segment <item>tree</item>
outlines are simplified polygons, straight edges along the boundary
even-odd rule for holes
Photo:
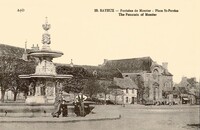
[[[114,95],[115,99],[115,104],[117,104],[117,96],[119,96],[124,94],[122,90],[120,89],[111,89],[111,94]]]
[[[30,83],[30,81],[26,79],[20,79],[18,76],[18,74],[16,74],[11,77],[11,81],[12,81],[9,88],[13,93],[14,95],[14,99],[12,100],[16,101],[17,94],[20,92],[22,92],[26,94],[27,92],[28,94],[29,89],[28,91],[28,87]]]
[[[148,86],[144,88],[143,98],[146,102],[148,100],[149,96],[150,90],[149,86]],[[144,102],[143,101],[143,103],[144,103]]]
[[[25,85],[23,85],[25,81],[24,81],[18,77],[19,75],[24,74],[29,74],[34,72],[35,64],[33,61],[29,62],[24,61],[24,60],[12,57],[1,56],[0,59],[0,83],[2,98],[1,96],[1,101],[4,102],[4,97],[6,90],[10,89],[14,94],[14,100],[16,100],[17,93],[22,90],[23,90]]]
[[[99,92],[104,94],[105,98],[104,97],[104,102],[106,105],[106,97],[108,93],[109,95],[111,90],[109,88],[110,84],[111,86],[111,81],[105,80],[104,80],[99,82],[100,86],[100,88]]]
[[[16,61],[14,62],[16,62],[13,67],[14,67],[13,72],[12,71],[13,76],[11,77],[12,81],[10,86],[10,90],[14,93],[14,101],[16,101],[16,99],[18,92],[22,92],[27,93],[28,87],[28,86],[30,83],[30,81],[26,79],[21,79],[20,80],[19,75],[26,74],[30,74],[34,73],[35,67],[35,62],[31,61],[30,62],[19,59]]]
[[[70,79],[67,79],[63,80],[62,85],[63,83],[63,91],[67,92],[67,93],[71,92],[75,93],[79,93],[83,90],[83,86],[85,85],[87,80],[86,79],[82,79],[74,77]]]
[[[1,56],[0,59],[0,81],[1,85],[0,83],[1,91],[1,102],[4,102],[4,98],[6,90],[9,89],[10,84],[12,80],[11,79],[12,75],[13,77],[13,67],[15,63],[13,63],[14,59],[10,57]]]
[[[138,103],[139,101],[142,105],[144,102],[144,91],[145,89],[144,84],[144,80],[141,75],[137,75],[134,80],[134,81],[138,87],[137,93],[137,97]]]
[[[96,95],[100,90],[100,86],[98,82],[95,78],[90,78],[90,80],[89,78],[84,86],[83,91],[83,93],[87,94],[91,99],[94,95]]]
[[[1,73],[0,76],[0,80],[1,94],[1,102],[4,102],[4,98],[6,90],[9,88],[9,84],[10,80],[9,78],[10,74],[8,73]]]
[[[60,74],[70,74],[74,76],[70,79],[66,79],[62,80],[63,87],[63,91],[68,92],[68,93],[71,92],[78,93],[82,91],[83,90],[83,86],[86,84],[87,80],[87,78],[91,76],[92,75],[89,75],[87,71],[83,68],[82,67],[78,67],[62,66],[57,66],[56,69],[57,73]]]

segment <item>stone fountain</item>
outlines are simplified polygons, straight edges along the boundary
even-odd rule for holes
[[[38,64],[35,69],[35,73],[33,74],[19,75],[20,78],[29,80],[31,82],[29,86],[29,93],[25,101],[25,103],[6,103],[0,104],[0,117],[6,117],[4,116],[11,117],[45,117],[52,116],[51,113],[55,111],[56,106],[58,98],[62,95],[62,80],[64,79],[68,79],[74,77],[71,75],[57,74],[56,71],[56,67],[52,61],[54,57],[55,58],[61,57],[63,54],[62,52],[58,51],[51,50],[50,46],[51,42],[50,35],[48,32],[51,26],[48,23],[47,18],[46,21],[42,26],[45,32],[42,36],[42,44],[43,44],[41,49],[40,50],[38,46],[28,53],[28,56],[35,58],[38,63]],[[94,107],[95,106],[88,106],[95,103],[88,101],[81,101],[81,103],[84,108],[88,110],[88,115]],[[72,115],[70,116],[75,116],[74,106],[75,105],[69,102],[68,103],[68,113]],[[87,108],[84,107],[85,105]]]
[[[28,53],[28,55],[35,58],[39,60],[38,64],[35,69],[35,73],[33,74],[23,75],[19,75],[20,78],[26,79],[30,79],[35,82],[34,83],[32,82],[29,86],[29,96],[27,96],[26,103],[34,104],[32,103],[41,104],[46,104],[50,103],[51,104],[55,102],[56,98],[57,97],[60,90],[61,84],[59,81],[62,79],[72,78],[74,76],[70,75],[61,75],[56,73],[56,68],[53,62],[52,63],[53,58],[57,58],[62,56],[63,54],[62,52],[58,51],[51,50],[50,46],[51,42],[50,35],[48,32],[51,26],[50,23],[49,25],[46,17],[46,22],[42,26],[45,32],[44,33],[42,36],[42,45],[43,43],[41,50],[39,49],[32,50],[32,51]]]

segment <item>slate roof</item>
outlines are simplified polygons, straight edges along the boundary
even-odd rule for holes
[[[164,66],[159,65],[163,70],[162,75],[169,76],[174,76],[167,70],[163,67]]]
[[[114,84],[118,86],[122,89],[128,89],[126,88],[131,89],[138,89],[138,87],[135,83],[134,81],[129,78],[114,78],[113,83],[114,81]]]
[[[123,59],[115,60],[108,60],[104,63],[102,67],[105,68],[113,69],[117,69],[122,73],[140,73],[145,71],[149,73],[151,72],[151,67],[153,63],[153,60],[149,57],[142,57],[138,58]],[[171,73],[160,65],[157,66],[160,67],[164,70],[162,73],[162,75],[169,76],[174,76]]]
[[[162,74],[162,75],[169,76],[174,76],[168,71],[164,70]]]
[[[105,63],[104,63],[103,67],[107,68],[118,69],[123,73],[138,73],[146,71],[146,72],[150,72],[150,68],[152,64],[153,60],[149,57],[142,57],[140,58],[135,58],[127,59],[113,60],[109,60]]]

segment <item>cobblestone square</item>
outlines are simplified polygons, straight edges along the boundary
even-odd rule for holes
[[[37,129],[46,130],[55,130],[53,129],[61,130],[65,129],[74,130],[79,130],[77,129],[86,130],[191,130],[197,130],[200,128],[192,126],[188,126],[194,124],[199,125],[199,106],[180,105],[168,106],[152,106],[132,105],[128,105],[124,107],[117,105],[99,105],[95,107],[94,112],[100,116],[104,116],[121,115],[121,118],[116,120],[112,120],[90,121],[70,122],[64,123],[60,122],[54,123],[36,123],[32,122],[28,123],[0,123],[0,129],[3,130],[28,130],[26,129],[33,130],[39,130]],[[86,118],[92,118],[96,114],[91,114]],[[52,117],[46,117],[51,118]],[[40,120],[40,118],[37,119]],[[83,119],[84,121],[84,116]]]

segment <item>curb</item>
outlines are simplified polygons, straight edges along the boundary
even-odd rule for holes
[[[45,118],[42,118],[43,120],[40,120],[41,118],[40,119],[38,118],[21,118],[24,120],[20,120],[20,118],[6,118],[6,120],[1,120],[1,117],[0,119],[0,123],[74,123],[78,122],[91,121],[97,121],[112,120],[117,120],[121,118],[121,115],[114,117],[108,117],[96,118],[90,119],[92,118],[82,117],[83,119],[72,119],[72,120],[65,118],[58,118],[58,121],[57,118],[46,118],[47,120],[44,120]],[[88,119],[85,119],[83,118],[87,118]],[[26,120],[27,119],[29,120]],[[66,119],[68,120],[65,120]]]

